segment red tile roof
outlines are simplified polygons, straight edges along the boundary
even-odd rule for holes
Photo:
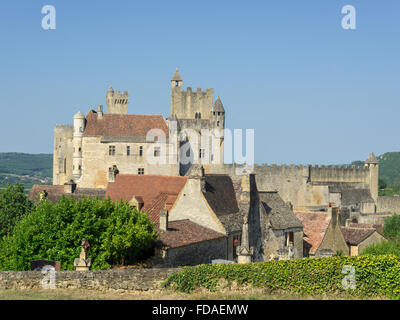
[[[157,231],[160,232],[160,237],[157,242],[157,246],[162,247],[175,248],[211,240],[223,238],[227,237],[223,234],[199,225],[191,221],[186,219],[187,220],[170,221],[168,224],[168,231],[160,231],[157,225]]]
[[[152,221],[158,223],[159,221],[159,211],[164,208],[168,210],[172,207],[176,200],[178,195],[186,183],[188,177],[149,175],[140,175],[118,174],[114,183],[109,183],[106,193],[106,197],[110,197],[112,200],[117,201],[121,200],[126,201],[130,201],[134,196],[142,198],[144,204],[142,210],[147,211]]]
[[[353,245],[357,245],[359,244],[373,234],[376,230],[373,228],[367,228],[347,227],[341,227],[342,232],[345,240],[347,244]]]
[[[98,119],[97,112],[91,109],[86,117],[86,127],[83,135],[87,137],[90,136],[117,137],[146,137],[147,133],[152,129],[160,129],[165,132],[166,139],[168,136],[168,128],[162,115],[147,115],[125,114],[104,114],[102,119]]]
[[[309,251],[311,254],[315,254],[319,247],[324,237],[328,227],[331,219],[328,216],[326,212],[294,212],[297,217],[299,218],[303,225],[304,240],[311,246]]]

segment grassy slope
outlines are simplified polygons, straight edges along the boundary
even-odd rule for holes
[[[24,183],[26,189],[30,189],[33,184],[37,184],[44,183],[42,184],[50,183],[52,178],[52,166],[53,158],[52,154],[36,154],[14,153],[0,153],[0,188],[6,187],[8,183],[12,184],[19,183]]]

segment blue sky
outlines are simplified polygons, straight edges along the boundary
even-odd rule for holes
[[[86,114],[90,108],[105,103],[105,92],[111,84],[115,90],[130,91],[129,113],[169,115],[170,92],[169,81],[176,67],[180,70],[185,86],[206,88],[213,87],[215,96],[220,95],[227,113],[227,128],[255,128],[255,161],[269,163],[322,164],[343,163],[366,158],[372,150],[378,155],[388,151],[399,151],[400,87],[400,5],[400,1],[352,0],[341,1],[331,0],[229,1],[221,0],[207,1],[101,1],[18,0],[0,2],[0,109],[0,152],[51,153],[53,144],[53,125],[72,123],[72,115],[80,110]],[[341,26],[343,5],[352,5],[356,8],[357,30],[344,30]],[[51,4],[56,8],[56,30],[41,29],[42,7]]]

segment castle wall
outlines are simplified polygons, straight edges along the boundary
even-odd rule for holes
[[[377,212],[380,213],[400,213],[400,196],[380,196],[378,197],[377,208]]]
[[[53,185],[62,185],[69,180],[72,176],[72,170],[73,138],[73,125],[56,125],[54,129],[54,138],[53,161]]]
[[[255,174],[258,191],[278,191],[283,200],[292,204],[295,209],[300,210],[313,207],[318,208],[328,206],[330,202],[335,202],[336,205],[340,205],[340,196],[331,194],[327,185],[318,185],[318,183],[339,182],[354,183],[355,186],[359,185],[364,187],[369,185],[370,181],[370,167],[319,166],[271,165],[264,164],[260,165],[255,164],[253,171]],[[207,173],[228,174],[234,177],[238,175],[240,170],[243,166],[235,164],[231,165],[226,164],[220,165],[204,166]]]
[[[187,90],[185,91],[180,87],[172,87],[171,92],[171,116],[174,115],[181,119],[194,119],[196,111],[201,113],[201,119],[210,119],[210,115],[213,103],[213,89],[206,89],[206,91],[202,91],[199,87],[196,91],[192,91],[192,87],[187,87]]]
[[[100,137],[84,137],[82,145],[82,175],[80,179],[77,183],[80,188],[107,188],[109,169],[115,164],[121,174],[138,174],[138,168],[144,168],[144,174],[169,175],[178,175],[178,164],[171,164],[169,165],[148,163],[146,157],[148,150],[154,143],[142,142],[102,142]],[[115,146],[115,155],[109,155],[109,146]],[[139,147],[143,146],[143,155],[139,156]],[[127,155],[127,146],[130,146],[130,155]]]

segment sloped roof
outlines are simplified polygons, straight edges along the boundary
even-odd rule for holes
[[[293,212],[299,219],[303,225],[304,241],[308,243],[310,247],[310,253],[315,254],[319,247],[324,237],[328,227],[331,220],[328,216],[326,212]]]
[[[225,112],[222,102],[219,96],[218,96],[214,104],[213,112],[214,111],[216,111]]]
[[[277,192],[259,192],[260,199],[264,207],[269,218],[269,220],[273,229],[280,230],[292,228],[299,228],[303,227],[301,222],[283,200]]]
[[[212,240],[227,237],[223,234],[199,225],[187,219],[183,220],[173,221],[168,221],[168,231],[160,231],[158,224],[157,227],[157,231],[160,232],[160,236],[157,242],[157,246],[163,247],[174,248],[180,247],[193,244]]]
[[[165,208],[169,210],[175,202],[178,195],[184,186],[187,180],[187,177],[170,176],[149,175],[117,174],[114,184],[109,182],[106,193],[106,197],[110,197],[112,200],[117,201],[121,200],[126,201],[130,201],[134,196],[142,198],[144,204],[142,210],[147,211],[152,221],[157,223],[159,220],[159,210]]]
[[[103,114],[102,119],[98,119],[97,112],[91,109],[86,117],[86,125],[83,136],[88,137],[94,136],[111,137],[138,137],[145,138],[148,132],[152,129],[160,129],[165,133],[165,137],[168,138],[169,131],[166,123],[162,115],[147,115],[125,114]]]
[[[378,233],[382,234],[383,232],[384,223],[382,222],[374,224],[358,223],[351,223],[347,226],[349,227],[360,228],[375,229]]]
[[[182,81],[182,78],[180,74],[178,69],[177,68],[171,80],[172,81]]]
[[[371,152],[365,162],[365,164],[377,164],[379,163],[376,157],[373,152]]]
[[[56,202],[64,195],[68,197],[72,196],[76,199],[82,198],[82,196],[95,198],[104,199],[106,191],[105,189],[87,188],[77,188],[72,194],[68,194],[64,193],[64,185],[34,185],[31,190],[28,197],[32,201],[36,202],[39,200],[41,191],[46,191],[46,198],[52,202]]]
[[[341,227],[341,230],[343,234],[344,238],[346,242],[347,243],[351,245],[357,245],[359,244],[373,234],[376,230],[372,228],[366,228],[346,227]]]
[[[208,203],[216,215],[219,216],[236,213],[239,212],[238,204],[236,200],[236,196],[232,181],[229,175],[207,174],[205,177],[205,187],[206,191],[203,193]]]

